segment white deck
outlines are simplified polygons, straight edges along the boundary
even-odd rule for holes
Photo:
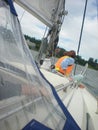
[[[82,130],[87,130],[88,127],[88,130],[98,130],[98,114],[96,114],[97,108],[97,100],[85,89],[87,88],[74,88],[74,89],[69,87],[69,90],[66,92],[63,91],[63,90],[59,92],[58,93],[63,102],[68,109],[71,114],[75,120]],[[63,85],[69,82],[67,78],[59,76],[60,75],[55,74],[43,69],[41,69],[41,71],[51,84],[55,87]],[[68,91],[71,90],[70,92]]]
[[[89,125],[93,125],[94,128],[92,129],[97,130],[98,130],[98,114],[96,114],[97,108],[97,100],[94,98],[96,97],[94,97],[85,89],[83,89],[82,93],[85,104],[86,105],[87,111],[90,115],[89,120],[93,122],[94,123]]]

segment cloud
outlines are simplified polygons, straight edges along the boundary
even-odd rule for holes
[[[16,4],[15,5],[18,15],[18,19],[19,18],[22,29],[22,31],[23,33],[28,35],[32,37],[36,37],[36,38],[40,39],[44,36],[41,34],[45,34],[44,33],[46,26],[40,21],[29,13]]]
[[[68,0],[70,1],[66,1],[66,5],[65,6],[67,11],[68,9],[68,14],[65,18],[60,34],[59,42],[58,45],[63,48],[67,50],[72,50],[72,49],[76,51],[77,52],[79,41],[80,34],[82,22],[83,16],[84,7],[85,3],[85,0],[75,0],[75,2],[72,1],[74,0]],[[89,59],[89,57],[93,57],[94,59],[98,59],[98,53],[97,55],[98,49],[98,26],[97,9],[96,4],[94,0],[90,0],[87,5],[87,9],[85,21],[83,31],[80,48],[79,55],[86,59]],[[19,19],[21,19],[21,24],[23,33],[36,38],[40,39],[43,37],[45,30],[46,26],[41,22],[37,19],[28,13],[26,11],[23,16],[23,18],[22,15],[24,11],[24,10],[19,7],[20,6],[14,5],[16,6]],[[22,19],[20,18],[22,17]]]
[[[76,4],[74,8],[72,6],[75,4],[70,1],[69,3],[65,3],[68,5],[66,5],[69,11],[67,12],[69,12],[68,16],[65,17],[65,20],[63,25],[62,28],[60,35],[61,39],[60,38],[59,46],[63,47],[67,50],[74,49],[76,52],[78,47],[80,34],[82,21],[83,17],[83,15],[84,1],[76,1]],[[98,49],[98,26],[97,12],[97,8],[95,8],[95,4],[94,4],[93,0],[91,0],[88,4],[87,9],[85,21],[83,31],[81,42],[81,44],[79,54],[80,55],[86,59],[89,59],[89,57],[94,57],[92,58],[98,59],[98,53],[97,55]],[[64,37],[66,39],[66,38],[70,40],[66,40],[63,41]]]

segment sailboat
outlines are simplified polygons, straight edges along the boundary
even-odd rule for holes
[[[76,75],[75,79],[71,81],[67,78],[60,76],[62,75],[55,74],[51,72],[44,67],[39,69],[39,64],[41,59],[42,53],[42,48],[38,56],[38,62],[37,65],[27,45],[21,30],[21,27],[18,19],[18,15],[16,11],[12,0],[0,0],[0,129],[3,130],[63,130],[97,130],[98,126],[98,110],[97,105],[98,105],[96,100],[86,89],[82,89],[78,87],[78,83],[80,83],[82,79],[81,76],[84,76],[87,68],[87,64],[84,68],[82,72],[78,75]],[[35,16],[50,28],[49,32],[52,32],[47,34],[47,38],[50,34],[49,45],[49,50],[54,50],[54,47],[56,44],[55,40],[57,40],[64,18],[67,13],[64,6],[65,4],[65,0],[51,0],[53,1],[45,0],[15,0],[16,3]],[[47,41],[45,38],[42,45]]]

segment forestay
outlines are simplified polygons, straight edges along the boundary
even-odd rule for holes
[[[4,0],[0,0],[0,129],[5,130],[21,130],[19,129],[28,130],[26,129],[31,130],[29,129],[36,130],[78,130],[80,129],[74,120],[61,101],[53,87],[43,76],[40,72],[36,65],[32,56],[26,44],[23,36],[21,30],[19,22],[11,0],[9,0],[5,2]]]

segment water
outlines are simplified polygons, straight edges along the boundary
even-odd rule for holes
[[[86,74],[86,78],[84,79],[84,83],[85,83],[87,87],[91,92],[94,96],[98,97],[98,71],[90,69],[88,69]]]
[[[98,71],[91,69],[87,68],[87,69],[83,82],[87,88],[90,92],[91,93],[96,97],[98,97]],[[81,71],[84,67],[79,65],[77,65],[76,70],[76,74],[80,73]]]
[[[91,93],[96,97],[98,97],[98,71],[91,69],[88,68],[85,75],[83,82],[87,88],[90,93]],[[79,74],[81,71],[82,69],[83,71],[84,67],[79,65],[77,65],[76,70],[76,74]],[[39,52],[33,51],[32,50],[32,54],[35,59],[36,57],[38,53]]]

